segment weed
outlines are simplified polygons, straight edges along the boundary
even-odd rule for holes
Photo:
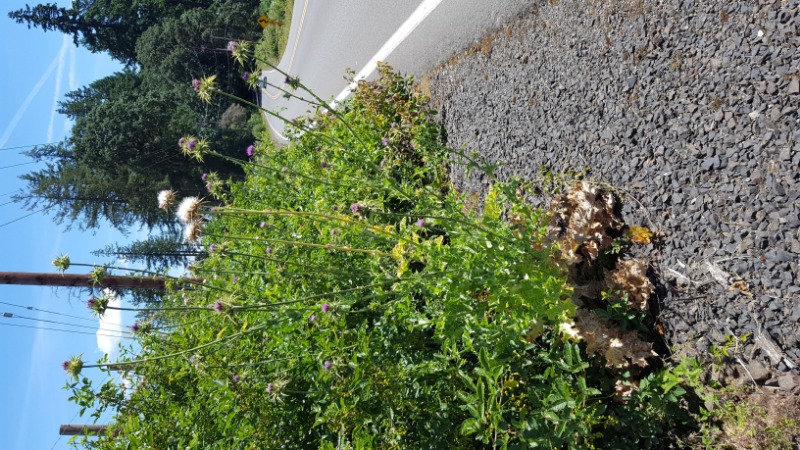
[[[181,217],[193,230],[191,242],[207,249],[208,257],[193,266],[192,272],[206,281],[190,291],[176,291],[148,313],[170,332],[139,331],[136,346],[124,350],[119,362],[84,365],[79,358],[64,365],[73,374],[90,367],[124,367],[137,389],[127,392],[112,380],[98,388],[85,379],[67,385],[73,401],[96,416],[115,408],[114,429],[89,445],[101,448],[528,448],[662,448],[674,441],[670,434],[696,429],[690,400],[698,376],[695,362],[687,360],[673,368],[651,365],[652,347],[638,336],[636,317],[610,300],[606,319],[588,310],[576,310],[558,247],[546,243],[548,214],[528,204],[525,193],[535,185],[517,180],[497,182],[494,166],[473,156],[443,147],[426,98],[411,91],[412,82],[380,64],[378,80],[361,83],[340,109],[330,109],[296,78],[286,77],[285,95],[310,97],[317,112],[311,117],[285,121],[290,144],[280,149],[267,138],[247,150],[247,159],[234,159],[214,151],[210,140],[182,139],[181,147],[197,158],[230,158],[245,167],[246,179],[224,183],[213,205],[196,198],[182,202]],[[478,211],[478,197],[458,193],[446,176],[453,164],[480,173],[493,182]],[[543,167],[540,189],[559,190],[567,181],[581,178],[588,169],[557,174]],[[225,95],[206,79],[204,96]],[[628,386],[624,401],[615,401],[619,386]],[[607,218],[608,208],[595,212]]]
[[[678,51],[674,51],[670,60],[669,66],[670,70],[674,71],[678,71],[682,68],[683,60],[683,56],[682,52]]]
[[[790,450],[796,448],[800,440],[800,397],[752,387],[730,387],[717,390],[709,390],[706,394],[712,407],[707,414],[706,423],[699,436],[699,440],[705,448],[725,448],[767,450]]]

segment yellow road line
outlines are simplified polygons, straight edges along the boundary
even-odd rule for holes
[[[310,0],[305,0],[305,1],[295,41],[293,47],[288,67],[283,71],[291,75],[291,70],[301,34],[306,13],[308,5]],[[266,88],[262,88],[263,93],[268,97],[274,100],[278,99],[282,94],[280,91],[273,95],[268,92]]]

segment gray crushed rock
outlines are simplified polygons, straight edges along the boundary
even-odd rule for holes
[[[730,334],[767,332],[786,357],[775,364],[750,341],[744,353],[778,371],[788,371],[800,356],[800,106],[800,1],[662,0],[557,0],[540,2],[492,37],[429,74],[427,83],[451,147],[481,154],[492,163],[503,163],[499,176],[537,180],[544,165],[557,173],[589,168],[587,179],[612,184],[625,199],[623,216],[627,224],[639,224],[664,234],[663,244],[640,247],[634,251],[650,260],[661,285],[657,293],[658,311],[669,343],[690,355],[703,353]],[[489,182],[482,177],[465,178],[463,171],[453,170],[453,179],[466,190],[483,191]],[[738,280],[745,282],[745,290],[729,289]]]

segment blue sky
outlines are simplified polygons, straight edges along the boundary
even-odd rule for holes
[[[5,0],[0,15],[0,58],[4,63],[0,75],[2,98],[0,109],[0,232],[3,249],[0,259],[0,271],[53,272],[51,261],[59,255],[68,254],[74,263],[103,264],[111,261],[91,255],[91,251],[99,249],[110,243],[131,241],[109,227],[87,233],[66,230],[66,225],[55,224],[50,216],[40,213],[23,218],[28,212],[17,204],[6,204],[24,185],[18,176],[39,167],[21,153],[32,145],[59,141],[67,135],[70,125],[65,117],[56,113],[57,102],[68,92],[122,68],[105,55],[92,53],[74,46],[71,37],[17,24],[7,17],[7,12],[25,7],[25,0]],[[94,336],[98,323],[85,307],[86,292],[50,288],[0,285],[0,313],[10,313],[31,319],[0,317],[0,357],[4,368],[0,371],[2,440],[0,449],[65,449],[68,438],[58,438],[58,426],[63,423],[84,423],[88,420],[76,417],[77,407],[68,402],[69,392],[62,389],[67,380],[60,363],[73,355],[83,354],[84,360],[93,362],[103,355],[98,346],[116,347],[115,341]],[[88,333],[82,334],[16,327],[12,325],[67,329]],[[41,321],[48,320],[89,327],[81,328]],[[68,273],[87,273],[89,268],[73,268]],[[133,319],[125,317],[115,320],[129,325]],[[51,311],[75,317],[46,313],[40,310]],[[71,2],[61,0],[58,4],[68,6]],[[37,308],[29,310],[12,305]]]

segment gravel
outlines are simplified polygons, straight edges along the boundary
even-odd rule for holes
[[[646,226],[665,235],[661,244],[635,248],[633,252],[650,260],[659,284],[656,308],[671,347],[679,354],[696,355],[725,340],[728,335],[767,333],[787,358],[775,364],[750,338],[742,354],[779,371],[787,371],[800,359],[800,201],[800,26],[799,1],[659,0],[556,0],[539,2],[509,24],[424,77],[423,84],[438,107],[449,145],[503,164],[498,173],[501,178],[540,179],[542,166],[558,173],[588,169],[587,179],[612,184],[626,201],[623,216],[627,224]],[[453,179],[466,190],[483,191],[489,182],[483,177],[466,178],[463,171],[453,170]]]

